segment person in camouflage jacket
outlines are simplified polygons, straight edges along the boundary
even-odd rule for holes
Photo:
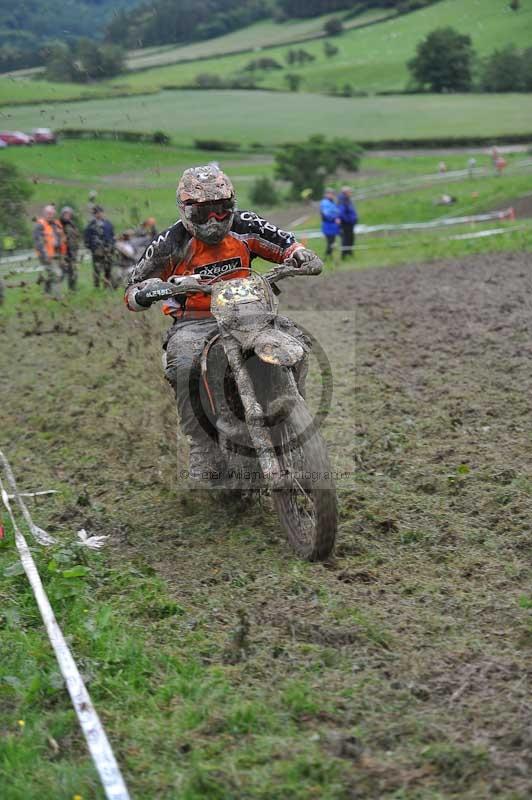
[[[114,251],[115,238],[113,225],[105,218],[102,206],[94,205],[93,210],[93,218],[86,228],[84,234],[85,244],[92,254],[93,268],[93,279],[95,288],[99,287],[102,274],[103,272],[103,285],[108,288],[112,288],[111,274]]]
[[[60,219],[64,232],[66,240],[66,252],[62,264],[63,278],[66,278],[69,290],[75,291],[77,287],[77,260],[80,238],[80,232],[74,220],[74,213],[72,207],[66,206],[61,210]]]

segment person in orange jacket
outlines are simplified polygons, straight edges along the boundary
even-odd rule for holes
[[[59,297],[59,286],[63,276],[62,263],[67,253],[67,245],[66,238],[62,224],[57,218],[56,209],[52,203],[44,207],[42,216],[37,219],[33,232],[33,239],[37,255],[44,272],[44,292],[51,296]]]

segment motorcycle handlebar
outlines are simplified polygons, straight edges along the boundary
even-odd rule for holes
[[[288,262],[278,266],[266,273],[258,273],[272,288],[275,294],[280,292],[275,285],[277,281],[290,277],[297,276],[313,275],[316,271],[311,268],[308,269],[304,266],[296,266],[292,263]],[[202,282],[197,278],[193,276],[174,276],[168,280],[174,289],[171,296],[176,296],[190,292],[200,292],[206,294],[212,294],[212,284]]]
[[[171,296],[176,296],[180,294],[196,291],[207,294],[212,294],[212,287],[210,284],[202,283],[196,278],[192,276],[181,277],[176,275],[174,278],[170,278],[168,282],[174,289]]]

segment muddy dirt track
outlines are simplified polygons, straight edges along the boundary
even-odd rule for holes
[[[273,698],[290,681],[306,682],[310,699],[296,713],[297,734],[291,744],[312,737],[324,759],[336,763],[339,790],[306,795],[345,798],[528,798],[532,793],[532,619],[531,523],[532,515],[532,265],[528,254],[497,254],[455,262],[338,273],[283,285],[283,310],[313,330],[331,365],[334,383],[332,406],[323,430],[339,474],[341,521],[337,557],[325,565],[302,565],[292,558],[267,507],[221,515],[215,505],[185,488],[175,472],[187,463],[181,446],[176,466],[172,402],[160,373],[158,315],[126,316],[119,301],[78,311],[18,315],[2,325],[0,436],[24,487],[63,487],[63,496],[42,517],[57,532],[81,528],[113,537],[109,558],[147,564],[163,576],[185,613],[175,635],[205,663],[221,665],[235,690],[247,699],[266,689]],[[244,660],[227,658],[240,611],[250,620]],[[243,773],[236,785],[221,761],[219,775],[229,797],[254,797]],[[198,731],[192,745],[201,748],[223,736],[215,721]],[[315,364],[308,391],[316,403],[321,380]]]

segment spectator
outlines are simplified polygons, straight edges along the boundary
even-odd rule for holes
[[[84,234],[84,238],[85,244],[92,254],[94,288],[100,288],[100,278],[103,271],[103,285],[108,288],[112,288],[111,273],[115,238],[114,235],[114,230],[111,222],[104,217],[103,208],[96,204],[93,209],[93,218],[86,228]]]
[[[44,207],[42,217],[38,218],[33,230],[33,238],[37,254],[44,273],[44,289],[45,293],[60,299],[59,285],[63,277],[62,264],[67,251],[66,238],[61,222],[56,217],[56,208],[52,203]]]
[[[97,204],[96,201],[97,195],[97,191],[95,190],[90,190],[88,196],[88,202],[87,207],[89,214],[93,214],[94,213],[94,209]]]
[[[476,163],[476,158],[472,157],[471,156],[468,160],[467,164],[468,168],[468,177],[471,179],[474,175],[474,171],[476,167],[477,161]]]
[[[150,242],[157,237],[157,225],[155,217],[149,217],[143,222],[136,231],[135,234],[140,237],[145,237],[149,238]]]
[[[350,187],[344,186],[338,196],[337,203],[339,213],[341,236],[342,245],[341,249],[342,259],[352,256],[355,237],[354,228],[358,221],[358,216],[352,200],[352,191]]]
[[[494,163],[495,170],[495,174],[499,177],[501,176],[504,169],[507,165],[507,161],[501,156],[498,156]]]
[[[339,209],[335,201],[335,190],[329,187],[325,189],[324,196],[320,203],[320,210],[322,222],[321,229],[327,243],[325,257],[332,255],[335,240],[340,231],[339,224],[340,226]]]
[[[441,174],[445,174],[447,171],[447,167],[446,162],[442,161],[440,161],[438,167],[439,173]]]
[[[78,228],[74,221],[74,213],[71,207],[66,206],[61,210],[60,219],[65,234],[66,242],[66,253],[62,264],[63,278],[66,277],[69,289],[75,291],[77,287],[77,257],[79,246],[80,233]]]

